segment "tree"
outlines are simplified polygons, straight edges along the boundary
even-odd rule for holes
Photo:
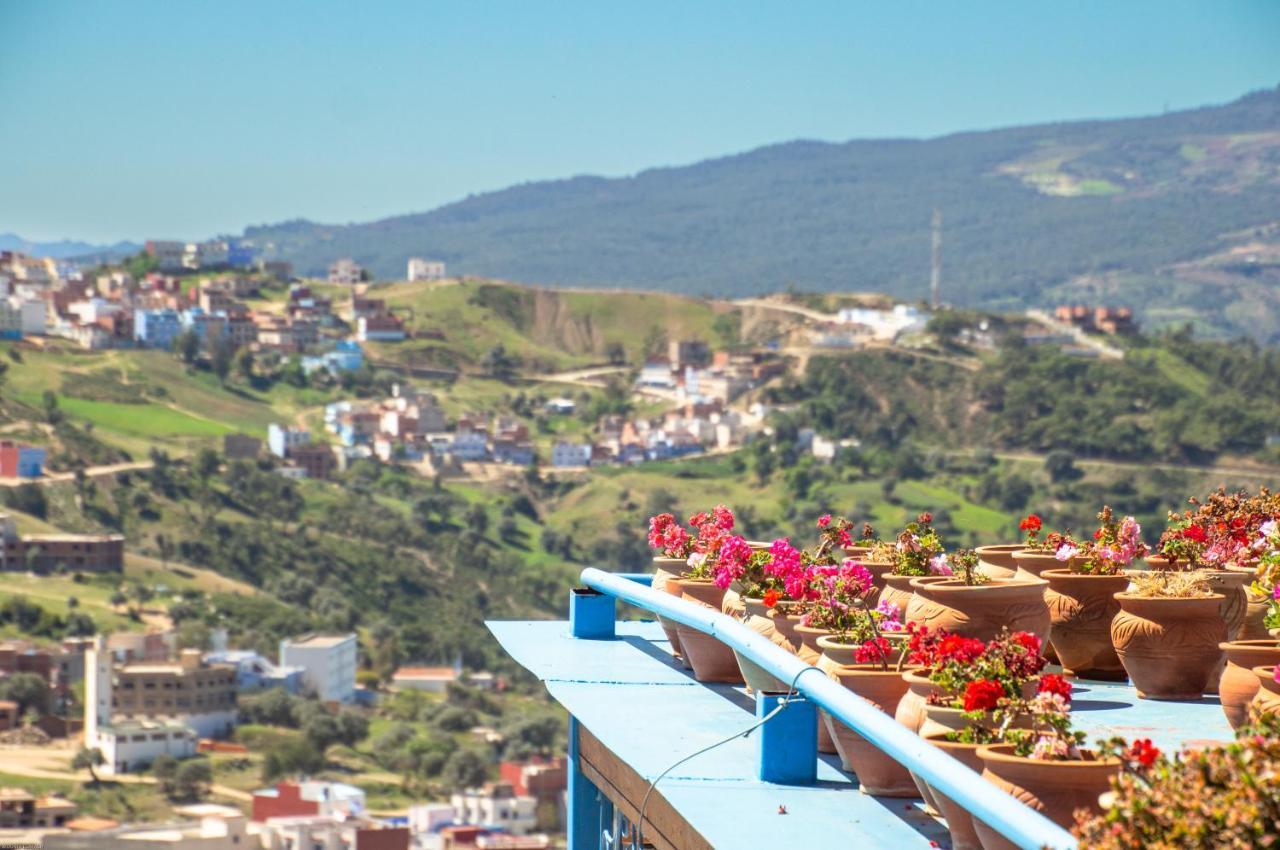
[[[442,779],[448,788],[459,791],[483,785],[489,777],[489,760],[475,749],[465,748],[458,750],[451,755],[444,765]]]
[[[207,480],[217,474],[220,467],[220,460],[218,454],[212,449],[207,447],[201,449],[196,455],[193,465],[193,472],[202,480]]]
[[[52,425],[57,425],[62,419],[62,414],[59,407],[58,395],[52,390],[45,390],[42,396],[42,405],[46,422]]]
[[[197,800],[206,795],[213,780],[212,768],[206,759],[189,759],[179,765],[173,779],[175,795],[177,799],[186,801]]]
[[[41,519],[47,518],[48,512],[48,501],[42,486],[31,483],[24,483],[15,488],[5,490],[4,501],[12,509],[26,513]]]
[[[175,781],[179,763],[175,757],[167,753],[162,753],[156,757],[150,765],[150,769],[164,795],[172,799],[176,796],[176,788]]]
[[[100,748],[93,748],[81,747],[72,760],[71,765],[72,769],[77,770],[85,769],[89,772],[92,785],[97,786],[100,781],[96,773],[95,768],[106,764],[106,760]]]
[[[481,360],[480,365],[489,376],[504,380],[510,377],[514,371],[516,362],[507,352],[503,344],[498,344],[487,351]]]
[[[18,703],[19,707],[18,714],[24,714],[32,710],[42,715],[48,713],[50,708],[49,686],[44,677],[34,673],[21,672],[15,673],[0,681],[0,698]]]
[[[172,342],[172,352],[187,365],[193,364],[198,357],[200,346],[200,338],[193,330],[187,329],[177,335]]]
[[[211,368],[221,383],[225,383],[226,379],[230,373],[236,351],[235,347],[230,340],[223,336],[214,341],[211,352]]]
[[[237,350],[234,360],[234,370],[241,378],[247,382],[251,382],[254,377],[255,358],[252,350],[247,347],[242,347]]]
[[[625,365],[627,361],[625,348],[620,342],[613,342],[606,346],[605,354],[610,364],[614,366],[620,366]]]
[[[97,625],[91,616],[82,611],[74,611],[67,616],[64,634],[70,637],[82,637],[94,635],[97,631]]]
[[[466,526],[476,531],[477,534],[483,536],[487,530],[489,525],[489,516],[487,511],[482,504],[477,503],[472,506],[466,514],[464,519]]]
[[[1051,452],[1046,456],[1044,464],[1051,481],[1055,483],[1077,479],[1080,474],[1074,463],[1074,457],[1069,451],[1061,450],[1056,450]]]

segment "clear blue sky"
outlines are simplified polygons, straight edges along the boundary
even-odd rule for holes
[[[653,166],[685,163],[791,139],[937,135],[959,130],[1064,119],[1142,114],[1217,102],[1280,83],[1280,2],[1078,2],[870,3],[642,2],[249,2],[0,0],[0,229],[35,239],[193,238],[294,217],[343,223],[420,210],[513,183],[587,173],[623,176]]]

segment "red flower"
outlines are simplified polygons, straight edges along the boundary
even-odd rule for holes
[[[926,525],[931,523],[933,519],[933,515],[929,512],[924,512],[918,515],[918,522]]]
[[[892,649],[891,645],[885,637],[878,637],[863,643],[855,649],[854,660],[858,663],[867,663],[885,661],[889,660]]]
[[[997,707],[999,701],[1004,695],[1004,689],[998,682],[986,679],[979,679],[969,683],[965,690],[963,700],[963,708],[965,712],[991,710]]]
[[[1072,691],[1072,686],[1063,676],[1056,674],[1046,674],[1041,678],[1037,689],[1038,693],[1055,693],[1070,702]]]
[[[1201,543],[1207,542],[1207,533],[1203,526],[1197,525],[1190,525],[1182,530],[1180,536],[1184,539],[1186,539]]]
[[[830,514],[823,514],[817,521],[817,527],[821,529],[822,528],[826,528],[831,522],[832,518]]]
[[[1161,755],[1160,750],[1153,745],[1150,739],[1139,739],[1134,741],[1130,748],[1124,753],[1127,759],[1145,768],[1149,768]]]
[[[779,600],[779,593],[773,589],[769,589],[764,593],[763,602],[766,608],[773,608]]]
[[[937,651],[937,658],[942,661],[954,661],[965,664],[971,663],[979,657],[985,649],[985,644],[981,640],[963,637],[959,635],[949,634],[939,643]]]
[[[1019,526],[1020,530],[1038,533],[1042,527],[1042,520],[1038,515],[1032,514],[1022,520]]]
[[[1027,652],[1033,656],[1039,656],[1041,649],[1041,641],[1035,634],[1023,631],[1014,633],[1011,637],[1013,641],[1024,648]]]

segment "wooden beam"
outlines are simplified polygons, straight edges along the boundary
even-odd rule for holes
[[[578,743],[582,772],[633,824],[639,820],[639,811],[650,783],[615,755],[584,726],[579,725]],[[651,845],[659,850],[714,850],[713,846],[698,833],[663,796],[660,783],[650,794],[645,812],[644,835],[646,846]]]

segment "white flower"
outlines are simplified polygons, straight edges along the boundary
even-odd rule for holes
[[[1079,553],[1079,548],[1068,543],[1063,543],[1056,551],[1055,558],[1060,561],[1068,561]]]

